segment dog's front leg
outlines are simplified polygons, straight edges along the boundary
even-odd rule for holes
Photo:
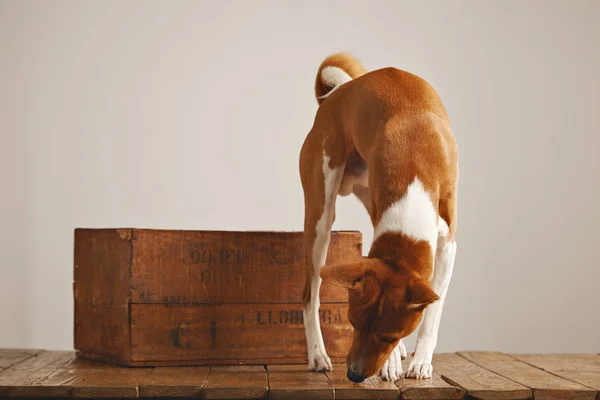
[[[379,374],[382,380],[386,380],[394,382],[401,377],[402,373],[402,366],[401,361],[406,358],[407,354],[406,348],[402,340],[400,340],[397,346],[392,352],[384,364]]]
[[[438,333],[443,306],[451,278],[452,274],[457,246],[455,241],[447,241],[445,237],[439,237],[431,286],[434,291],[438,294],[439,300],[428,306],[423,317],[423,322],[419,331],[414,355],[405,374],[406,377],[422,379],[427,378],[431,378],[433,369],[432,364],[433,353],[436,346]]]
[[[332,169],[329,164],[329,158],[323,153],[322,167],[321,171],[313,169],[311,176],[303,176],[303,183],[305,194],[305,249],[307,256],[307,274],[303,297],[304,308],[303,316],[307,346],[309,370],[322,371],[332,369],[332,363],[326,352],[321,330],[319,316],[321,279],[319,275],[319,270],[325,263],[329,245],[332,225],[334,220],[336,198],[343,175],[344,165]]]

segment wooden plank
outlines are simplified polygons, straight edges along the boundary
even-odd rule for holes
[[[267,399],[269,394],[269,385],[266,370],[264,366],[217,366],[211,368],[204,389],[203,398],[211,400],[244,399]]]
[[[14,386],[9,392],[9,396],[20,397],[38,397],[42,398],[55,397],[70,397],[72,392],[73,387],[87,377],[92,371],[88,369],[66,368],[59,368],[55,369],[49,368],[39,370],[28,378],[28,381],[21,386]]]
[[[161,367],[153,370],[148,377],[143,380],[139,388],[139,393],[140,397],[200,397],[204,383],[211,367],[173,367],[167,368]]]
[[[350,400],[372,399],[383,400],[387,399],[392,400],[398,399],[399,395],[399,390],[392,382],[384,381],[377,378],[371,378],[360,384],[353,383],[346,377],[347,369],[345,364],[334,364],[332,371],[325,372],[334,388],[335,399]]]
[[[64,358],[64,361],[58,362],[50,367],[46,366],[27,378],[27,382],[20,386],[13,387],[10,391],[10,396],[23,397],[40,397],[44,398],[53,397],[70,397],[72,393],[72,388],[88,376],[95,369],[102,369],[119,368],[112,365],[100,363],[96,363],[76,358],[72,355]]]
[[[49,375],[59,367],[67,364],[74,356],[74,352],[41,352],[35,356],[27,359],[19,363],[14,365],[10,368],[0,372],[0,396],[6,396],[16,394],[20,391],[22,387],[33,384]]]
[[[522,354],[512,356],[531,365],[544,370],[561,377],[581,384],[596,390],[600,390],[600,356],[589,354],[544,354],[540,355]]]
[[[212,306],[202,305],[189,305],[131,304],[133,361],[170,361],[193,360],[205,364],[263,364],[266,360],[275,363],[289,363],[290,358],[302,357],[297,361],[305,363],[306,351],[306,343],[301,304],[245,304]],[[322,329],[326,347],[332,360],[343,361],[352,339],[352,329],[347,320],[347,304],[330,304],[321,306],[320,312]]]
[[[466,359],[475,363],[482,367],[530,388],[533,390],[533,395],[536,400],[543,399],[571,399],[592,400],[596,399],[597,391],[588,387],[546,372],[514,358],[506,354],[494,352],[459,352],[458,354]]]
[[[130,360],[129,313],[129,295],[132,246],[130,229],[75,229],[74,264],[74,303],[75,311],[74,338],[76,350],[103,356],[112,361]]]
[[[154,370],[150,368],[134,369],[122,367],[114,367],[116,368],[94,370],[87,376],[73,387],[72,392],[72,397],[89,398],[137,398],[139,395],[139,386]]]
[[[19,363],[40,353],[42,350],[34,349],[0,349],[0,371],[7,369],[14,365]]]
[[[156,230],[135,229],[133,233],[132,281],[132,303],[194,304],[203,303],[217,304],[252,303],[301,303],[305,269],[304,240],[302,232],[251,232]],[[329,262],[337,262],[359,258],[362,254],[362,238],[359,232],[332,232],[328,255]],[[323,283],[321,303],[347,302],[347,289]]]
[[[595,371],[600,369],[600,356],[595,354],[511,354],[511,356],[518,359],[548,371],[577,371],[586,370]]]
[[[211,367],[175,367],[167,368],[161,367],[155,369],[140,383],[139,390],[139,397],[200,397],[207,377]]]
[[[466,392],[461,388],[450,385],[439,375],[434,366],[434,371],[431,379],[414,379],[402,378],[394,383],[400,391],[402,399],[409,400],[436,399],[434,400],[451,399],[461,399],[465,397]],[[402,361],[403,372],[407,370],[410,360],[406,359]]]
[[[309,372],[306,365],[268,365],[267,369],[270,388],[270,394],[269,398],[272,400],[301,400],[305,399],[318,400],[334,400],[334,390],[332,385],[325,374],[320,372]]]
[[[528,399],[532,397],[532,392],[529,388],[501,376],[479,366],[455,354],[435,354],[433,360],[433,365],[435,373],[441,375],[445,381],[454,386],[459,387],[466,391],[469,396],[477,399],[486,400]]]

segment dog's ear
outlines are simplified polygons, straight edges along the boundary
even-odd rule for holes
[[[361,286],[361,282],[365,275],[369,263],[367,258],[363,257],[351,262],[335,264],[323,266],[320,270],[319,274],[324,281],[337,286],[346,287],[350,289],[357,289]]]
[[[438,300],[439,296],[435,293],[428,282],[422,279],[415,279],[410,282],[406,291],[408,309],[415,311],[422,310],[432,303]]]

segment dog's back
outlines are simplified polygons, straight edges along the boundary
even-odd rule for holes
[[[315,90],[320,105],[315,121],[316,125],[334,127],[328,131],[329,139],[337,147],[336,153],[346,160],[353,161],[353,152],[357,153],[367,166],[372,198],[371,216],[374,224],[378,222],[382,213],[404,195],[409,186],[417,177],[436,205],[440,196],[454,190],[457,178],[457,147],[450,128],[448,115],[439,96],[433,87],[423,79],[411,73],[394,68],[385,68],[366,73],[358,62],[346,54],[337,54],[325,60],[319,68]],[[352,164],[347,165],[347,176],[357,176]],[[444,220],[454,219],[445,211]],[[449,224],[453,229],[453,220]]]

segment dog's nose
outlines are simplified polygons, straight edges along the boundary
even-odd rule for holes
[[[365,377],[361,375],[354,371],[355,370],[351,367],[350,367],[347,372],[347,378],[351,381],[355,383],[362,383],[365,379]]]

